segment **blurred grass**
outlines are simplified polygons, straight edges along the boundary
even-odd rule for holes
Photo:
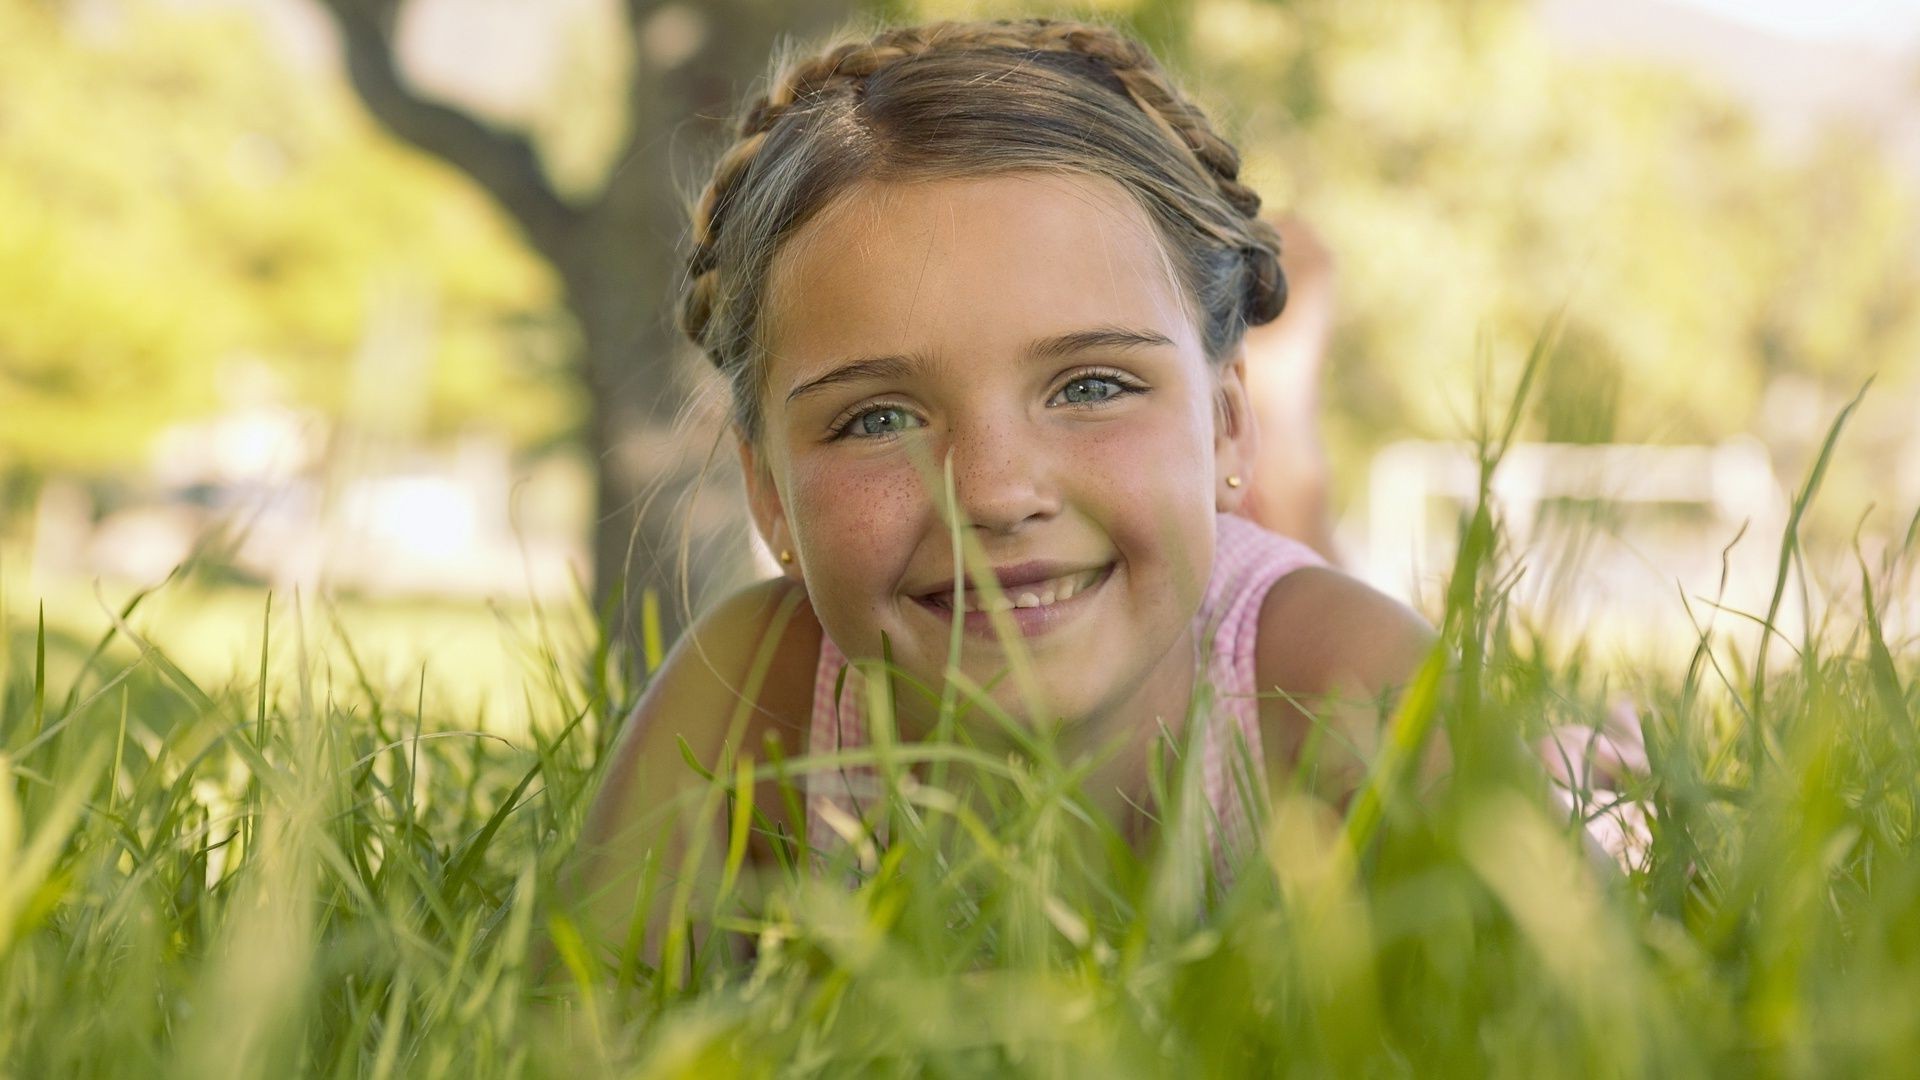
[[[568,652],[578,652],[594,632],[588,615],[565,607],[547,612],[525,601],[485,604],[456,600],[344,597],[331,597],[308,615],[314,632],[326,631],[350,643],[368,681],[387,699],[418,693],[424,675],[430,698],[448,714],[466,717],[476,726],[504,734],[524,733],[530,719],[524,688],[528,666],[542,661],[541,630],[560,635]],[[152,592],[130,620],[135,629],[160,634],[170,659],[201,684],[220,685],[257,674],[267,588],[216,581],[189,573]],[[112,611],[152,583],[30,572],[23,547],[0,542],[0,589],[44,605],[48,616],[49,662],[57,682],[72,679],[84,651],[112,626]],[[16,602],[8,613],[7,638],[16,650],[32,631],[34,610]],[[282,634],[275,660],[290,659],[292,634]],[[288,611],[292,596],[280,595],[281,611]]]
[[[949,742],[887,744],[810,761],[767,761],[740,747],[673,814],[715,814],[729,871],[710,910],[683,909],[721,934],[672,929],[686,963],[661,970],[603,951],[558,885],[611,733],[635,694],[593,642],[551,630],[522,665],[525,728],[504,738],[480,733],[479,716],[403,679],[359,678],[373,647],[284,596],[252,609],[255,632],[198,675],[176,657],[196,648],[150,596],[117,622],[103,645],[38,620],[39,599],[8,585],[9,635],[0,701],[0,1071],[11,1075],[976,1075],[1886,1075],[1906,1070],[1920,1050],[1920,690],[1914,642],[1883,639],[1881,613],[1912,598],[1879,591],[1914,554],[1860,569],[1865,622],[1774,642],[1769,665],[1719,629],[1739,617],[1702,607],[1698,649],[1661,667],[1623,673],[1598,666],[1577,641],[1548,648],[1507,601],[1513,572],[1501,523],[1484,507],[1466,518],[1436,658],[1398,708],[1367,786],[1344,814],[1278,776],[1262,845],[1230,886],[1215,879],[1185,747],[1165,748],[1159,835],[1136,854],[1043,741],[1010,758],[974,750],[961,722]],[[1621,792],[1652,810],[1650,848],[1623,876],[1595,869],[1526,747],[1551,727],[1603,725],[1625,694],[1643,725],[1651,767]],[[742,866],[738,839],[761,827],[742,779],[870,763],[886,791],[876,822],[840,821],[851,842],[774,835],[784,868]],[[1456,771],[1441,791],[1415,798],[1406,767],[1433,732],[1447,736]],[[1490,478],[1512,416],[1484,437]],[[1580,792],[1580,814],[1606,813],[1607,793]],[[946,784],[927,783],[911,766],[944,760]],[[1776,537],[1790,569],[1797,540]],[[811,874],[810,840],[828,868]]]

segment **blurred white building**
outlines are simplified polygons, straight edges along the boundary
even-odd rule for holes
[[[272,405],[251,405],[171,430],[156,442],[148,484],[104,508],[74,483],[51,483],[42,494],[36,520],[33,565],[50,569],[155,582],[189,560],[205,561],[284,590],[345,591],[369,595],[558,600],[576,596],[589,564],[583,542],[586,477],[577,469],[557,460],[516,471],[506,443],[496,436],[472,435],[447,448],[413,447],[339,453],[344,436],[319,415]]]
[[[1668,653],[1691,646],[1709,626],[1751,647],[1767,619],[1786,640],[1797,643],[1809,627],[1845,638],[1861,625],[1860,564],[1874,573],[1902,539],[1883,531],[1862,531],[1856,550],[1804,553],[1790,562],[1783,589],[1779,575],[1792,495],[1773,468],[1768,448],[1750,437],[1698,446],[1515,444],[1492,475],[1487,498],[1499,531],[1495,574],[1505,581],[1513,614],[1556,637],[1634,653]],[[1371,463],[1366,534],[1355,569],[1378,588],[1431,612],[1442,608],[1465,517],[1478,503],[1481,479],[1475,447],[1466,443],[1406,441],[1387,446]],[[1890,641],[1920,634],[1920,605],[1911,593],[1912,566],[1879,584],[1879,613]],[[1920,440],[1915,437],[1904,454],[1907,514],[1920,504]]]

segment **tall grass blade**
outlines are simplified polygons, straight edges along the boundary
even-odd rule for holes
[[[1766,627],[1760,638],[1749,691],[1750,713],[1757,717],[1763,715],[1766,690],[1767,654],[1774,635],[1791,568],[1800,551],[1800,529],[1805,513],[1821,486],[1846,422],[1863,399],[1873,381],[1870,377],[1841,410],[1827,431],[1818,454],[1806,480],[1792,502],[1788,521],[1783,532],[1775,580],[1764,621]],[[1764,726],[1757,723],[1749,725],[1752,743],[1753,765],[1757,768],[1769,758]],[[1811,612],[1807,611],[1804,616],[1811,621]]]

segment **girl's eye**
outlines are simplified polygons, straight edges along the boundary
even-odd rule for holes
[[[835,434],[867,438],[884,437],[922,426],[923,422],[902,406],[885,405],[872,408],[856,414],[838,428]]]
[[[1135,388],[1111,376],[1092,374],[1084,374],[1074,378],[1064,385],[1055,397],[1056,402],[1073,405],[1098,404],[1134,392]]]

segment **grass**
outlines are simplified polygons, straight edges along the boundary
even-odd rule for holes
[[[581,651],[580,639],[591,637],[591,624],[564,611],[547,616],[537,605],[332,596],[310,615],[317,629],[336,642],[348,641],[381,698],[407,697],[417,691],[424,666],[430,694],[442,710],[464,717],[472,725],[518,737],[526,708],[522,671],[529,656],[541,653],[540,628],[569,637],[558,650],[569,656]],[[189,567],[149,593],[129,619],[136,630],[144,628],[164,639],[167,657],[201,685],[220,685],[257,678],[268,589],[221,580]],[[0,536],[0,584],[14,595],[15,632],[32,633],[36,606],[46,607],[49,676],[63,688],[77,676],[79,662],[112,626],[112,613],[130,596],[155,584],[132,580],[85,580],[76,575],[32,571],[29,550]],[[274,664],[292,666],[294,634],[285,631],[274,636]],[[291,593],[277,600],[283,615],[290,609]]]
[[[678,934],[686,963],[657,971],[631,957],[602,960],[558,885],[617,722],[636,694],[604,650],[546,645],[526,665],[526,734],[502,739],[418,689],[398,697],[325,614],[280,597],[260,612],[261,647],[241,676],[202,686],[133,623],[146,598],[136,594],[98,640],[64,657],[35,615],[9,622],[0,671],[0,1074],[19,1076],[969,1075],[1724,1075],[1887,1074],[1920,1056],[1920,693],[1913,643],[1884,639],[1883,611],[1906,602],[1914,541],[1860,574],[1861,619],[1742,652],[1727,629],[1754,619],[1693,599],[1698,647],[1663,670],[1608,672],[1577,642],[1544,642],[1506,601],[1513,561],[1485,504],[1465,519],[1438,652],[1396,710],[1366,786],[1343,812],[1314,800],[1294,778],[1277,777],[1260,849],[1229,888],[1214,880],[1188,754],[1169,746],[1156,775],[1164,821],[1151,851],[1137,855],[1076,790],[1078,770],[1039,739],[1012,757],[979,751],[956,721],[930,744],[889,743],[810,763],[739,752],[681,812],[719,817],[726,879],[709,908],[682,910],[733,935]],[[1651,845],[1625,875],[1596,871],[1526,747],[1553,726],[1601,725],[1625,695],[1642,721],[1651,767],[1623,793],[1651,809]],[[802,837],[780,838],[789,869],[758,875],[742,864],[745,836],[760,824],[743,780],[857,763],[875,764],[885,783],[883,843],[853,827],[815,875]],[[1439,793],[1413,797],[1408,765],[1436,732],[1449,739],[1456,773]],[[1781,592],[1803,554],[1792,528],[1780,539]],[[1832,437],[1794,506],[1797,522],[1836,446]],[[983,706],[943,686],[949,717]],[[1606,793],[1581,792],[1580,814],[1606,814]],[[938,762],[942,783],[916,778],[917,762]],[[1487,478],[1506,434],[1487,440]]]

